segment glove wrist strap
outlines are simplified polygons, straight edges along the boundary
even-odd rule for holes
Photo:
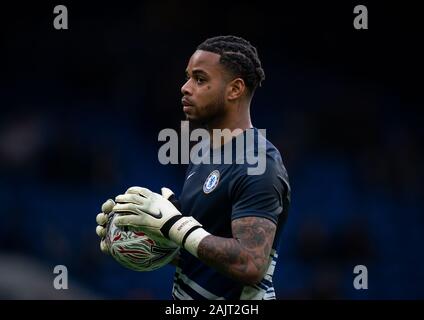
[[[175,225],[177,221],[183,218],[184,217],[180,215],[176,215],[171,218],[162,226],[160,230],[162,234],[163,234],[165,238],[170,239],[170,229]]]
[[[169,238],[173,241],[179,245],[183,247],[188,251],[197,257],[197,249],[198,245],[203,238],[210,234],[204,230],[201,225],[197,220],[192,217],[182,217],[180,216],[172,226],[169,231]]]

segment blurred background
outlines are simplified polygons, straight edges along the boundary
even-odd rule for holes
[[[253,125],[267,129],[267,138],[279,148],[288,171],[292,188],[292,203],[274,279],[278,299],[424,299],[424,255],[423,172],[422,56],[417,45],[422,39],[422,22],[413,6],[347,2],[343,4],[314,3],[274,4],[231,1],[226,3],[199,1],[84,2],[65,1],[56,3],[20,2],[16,5],[0,4],[1,53],[0,86],[0,299],[170,299],[174,269],[170,265],[148,274],[127,270],[100,252],[95,219],[102,203],[133,185],[140,185],[159,191],[161,186],[167,186],[180,194],[186,166],[161,165],[157,159],[159,131],[165,128],[179,128],[184,116],[180,102],[185,67],[196,46],[208,37],[229,34],[245,37],[257,47],[267,78],[256,93],[252,108]],[[368,6],[369,30],[355,30],[353,8],[360,3]],[[67,5],[69,30],[55,30],[53,8],[59,4]],[[69,275],[68,290],[54,290],[55,265],[66,265]],[[355,265],[365,265],[368,269],[368,290],[354,290]]]

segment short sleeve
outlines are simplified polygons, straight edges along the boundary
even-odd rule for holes
[[[264,173],[260,175],[248,175],[244,167],[238,169],[233,172],[232,181],[230,185],[230,196],[232,200],[232,213],[231,218],[232,220],[244,217],[255,216],[267,218],[277,224],[279,216],[285,211],[284,204],[287,202],[283,199],[287,197],[288,191],[287,173],[280,159],[276,159],[267,155],[267,160],[266,169]]]

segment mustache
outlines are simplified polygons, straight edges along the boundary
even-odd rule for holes
[[[181,103],[184,105],[187,105],[194,106],[194,102],[190,99],[186,97],[184,97],[181,99]]]

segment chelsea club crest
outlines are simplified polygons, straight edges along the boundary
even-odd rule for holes
[[[207,194],[213,191],[217,186],[219,182],[220,176],[219,170],[215,170],[211,172],[207,178],[203,186],[203,190],[205,194]]]

